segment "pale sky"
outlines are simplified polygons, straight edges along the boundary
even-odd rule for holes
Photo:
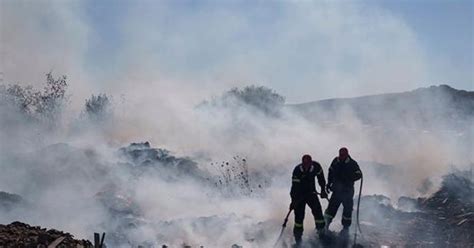
[[[321,99],[410,90],[429,85],[447,84],[460,89],[473,90],[473,53],[473,1],[446,0],[442,1],[237,1],[148,1],[104,0],[100,1],[32,0],[0,0],[1,56],[0,66],[4,82],[42,83],[46,71],[68,75],[76,95],[98,92],[125,93],[131,88],[170,90],[172,95],[176,89],[185,89],[200,98],[219,93],[235,86],[258,84],[270,87],[286,97],[288,102],[294,103]]]

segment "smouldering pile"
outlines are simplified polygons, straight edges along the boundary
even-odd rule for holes
[[[471,172],[464,171],[462,172],[452,173],[444,176],[441,188],[434,194],[430,197],[425,199],[419,199],[420,203],[420,208],[436,216],[437,219],[445,225],[439,225],[439,228],[443,228],[442,233],[445,233],[451,243],[467,243],[474,244],[474,235],[472,231],[474,228],[474,187]]]
[[[19,222],[12,222],[11,224],[5,225],[0,225],[0,247],[9,248],[49,247],[50,244],[53,247],[92,247],[92,243],[87,240],[78,240],[74,239],[73,235],[53,229],[48,229],[37,226],[32,226]]]

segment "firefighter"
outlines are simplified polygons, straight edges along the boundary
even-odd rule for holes
[[[321,190],[321,198],[327,198],[327,194],[325,190],[326,183],[323,170],[320,164],[312,159],[310,155],[304,155],[302,158],[302,163],[296,166],[293,171],[292,178],[292,185],[290,194],[291,200],[290,209],[294,209],[295,220],[293,232],[295,238],[296,246],[300,246],[303,232],[303,223],[306,203],[311,208],[317,230],[321,236],[325,226],[324,216],[323,218],[321,205],[319,201],[315,185],[315,177],[317,177]]]
[[[329,203],[324,215],[327,230],[337,212],[340,205],[343,204],[343,210],[341,222],[343,226],[341,233],[343,235],[348,235],[350,226],[352,222],[353,201],[354,191],[354,182],[358,180],[362,177],[362,173],[356,161],[351,158],[347,148],[344,147],[339,149],[339,156],[333,160],[330,166],[328,174],[328,182],[326,190],[328,193],[333,192],[329,200]]]

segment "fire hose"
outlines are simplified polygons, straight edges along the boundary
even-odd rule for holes
[[[358,247],[357,242],[357,231],[359,231],[362,237],[362,232],[360,227],[359,214],[360,204],[361,198],[361,194],[363,186],[363,176],[361,176],[361,178],[359,192],[357,206],[356,217],[357,223],[357,227],[354,234],[354,239],[353,248]]]
[[[362,189],[363,187],[363,177],[362,175],[361,179],[359,191],[357,206],[356,216],[357,226],[356,230],[354,234],[354,239],[353,248],[359,247],[357,244],[357,234],[358,230],[362,237],[362,233],[359,218],[359,213]],[[282,225],[282,228],[279,236],[273,247],[277,247],[278,244],[282,237],[287,224],[290,213],[294,210],[291,208],[286,215],[286,216]],[[319,192],[315,192],[316,194],[321,195]],[[329,201],[327,197],[325,199]]]
[[[273,247],[277,247],[278,244],[281,239],[287,224],[289,216],[293,209],[292,207],[288,212],[284,220],[280,234],[278,237],[278,238]]]
[[[290,208],[286,216],[282,225],[282,228],[279,236],[273,247],[277,247],[277,246],[280,241],[282,237],[287,224],[290,213],[293,211],[293,208]],[[302,199],[297,201],[296,205],[300,204],[299,203]],[[316,191],[315,193],[319,195],[321,195],[320,193]],[[328,198],[324,198],[327,200],[328,200]],[[324,190],[323,188],[322,190]],[[303,198],[304,200],[304,197]]]

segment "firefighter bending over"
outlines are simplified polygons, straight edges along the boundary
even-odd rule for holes
[[[354,182],[358,180],[362,177],[362,173],[356,161],[351,158],[347,148],[344,147],[339,150],[339,156],[333,159],[329,169],[328,176],[327,192],[333,192],[330,198],[329,203],[324,215],[327,229],[335,216],[340,205],[343,205],[342,221],[343,228],[340,234],[347,235],[352,221],[353,202],[354,190]]]
[[[290,209],[294,209],[295,218],[293,231],[296,243],[297,246],[301,244],[301,240],[303,232],[303,223],[305,212],[305,208],[306,204],[310,207],[315,221],[316,228],[321,236],[323,230],[324,232],[325,222],[315,186],[315,177],[317,177],[321,190],[321,198],[327,198],[327,194],[325,190],[326,183],[323,170],[320,164],[312,159],[310,155],[304,155],[302,158],[302,163],[296,166],[292,175],[292,185],[290,194],[291,200]]]

